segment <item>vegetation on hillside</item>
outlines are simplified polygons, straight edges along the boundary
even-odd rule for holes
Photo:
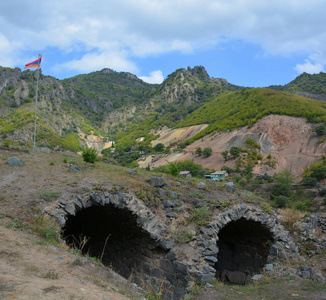
[[[310,123],[326,122],[326,106],[324,102],[310,99],[287,93],[264,88],[248,88],[238,92],[231,92],[226,94],[220,95],[191,114],[184,120],[178,123],[175,127],[180,127],[209,123],[208,127],[192,138],[188,140],[189,144],[202,137],[216,131],[222,131],[229,130],[245,126],[251,126],[260,119],[267,115],[272,114],[284,115],[296,117],[305,117]]]
[[[297,91],[301,92],[305,92],[313,94],[326,94],[326,73],[322,72],[318,74],[309,74],[304,72],[300,75],[294,80],[287,84],[283,86],[274,85],[269,88],[282,91],[293,92]]]

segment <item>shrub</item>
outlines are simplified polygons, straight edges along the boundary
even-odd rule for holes
[[[165,148],[164,144],[163,143],[159,143],[154,147],[155,151],[159,152],[163,152]]]
[[[324,188],[319,191],[319,195],[323,197],[324,196],[326,196],[326,188]]]
[[[198,147],[195,152],[195,155],[197,155],[201,156],[202,155],[202,151],[201,147]]]
[[[292,232],[294,231],[294,224],[300,219],[304,217],[304,214],[301,212],[295,209],[292,209],[288,208],[283,211],[281,218],[281,224],[288,230]]]
[[[301,182],[303,185],[311,187],[315,187],[317,184],[317,180],[316,178],[308,177],[304,177]]]
[[[177,163],[170,162],[166,168],[166,171],[167,173],[172,175],[173,176],[178,176],[180,171],[180,165]]]
[[[208,157],[212,155],[212,148],[208,147],[206,148],[204,148],[203,153],[204,156]]]
[[[246,147],[249,149],[259,149],[261,148],[259,144],[249,137],[248,137],[246,141]]]
[[[139,167],[139,163],[136,161],[132,161],[129,165],[130,168],[135,168]]]
[[[274,181],[278,183],[279,184],[281,189],[287,189],[291,187],[291,185],[294,181],[294,176],[289,170],[285,169],[285,170],[281,172],[274,175]]]
[[[274,205],[278,208],[282,208],[286,207],[290,199],[290,198],[283,195],[278,195],[280,196],[274,197]]]
[[[221,152],[221,154],[223,157],[225,161],[226,161],[229,155],[229,151],[228,150],[224,150],[226,151]]]
[[[301,211],[305,211],[306,210],[311,206],[312,206],[312,202],[309,200],[307,201],[301,202],[297,202],[295,205],[296,209]]]
[[[240,155],[241,149],[238,147],[231,147],[230,150],[230,155],[232,155],[234,157],[238,157]]]
[[[210,213],[209,208],[208,206],[204,206],[196,209],[192,216],[192,217],[196,222],[199,226],[203,226],[207,224],[210,221],[211,217]]]
[[[83,159],[85,162],[94,163],[98,160],[98,155],[97,151],[93,148],[91,148],[87,147],[87,148],[83,150],[82,155]]]
[[[316,178],[317,180],[321,180],[326,178],[326,167],[322,165],[319,165],[312,169],[312,171],[310,177]]]
[[[317,127],[314,129],[314,130],[318,136],[324,135],[326,132],[326,127],[325,125],[321,125]]]

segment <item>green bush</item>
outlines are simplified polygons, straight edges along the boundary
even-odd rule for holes
[[[195,152],[195,155],[197,155],[201,156],[202,155],[202,151],[201,147],[198,147]]]
[[[164,144],[163,143],[159,143],[154,147],[155,151],[159,152],[163,152],[165,148]]]
[[[326,196],[326,188],[324,188],[319,191],[319,195],[323,197],[324,196]]]
[[[98,160],[98,155],[97,151],[93,148],[85,147],[87,148],[83,150],[82,155],[83,159],[85,162],[94,163]]]
[[[259,149],[261,148],[259,144],[249,137],[248,137],[246,141],[246,147],[249,149]]]
[[[314,129],[314,130],[318,136],[321,136],[325,134],[326,132],[326,127],[325,125],[321,125],[317,127]]]
[[[308,177],[304,177],[301,182],[303,185],[311,187],[315,187],[317,184],[317,180],[316,178]]]
[[[208,157],[212,155],[212,148],[208,147],[206,149],[205,147],[202,153],[204,156]]]
[[[316,178],[318,181],[326,178],[326,167],[322,165],[319,165],[312,169],[312,171],[310,177]]]
[[[301,202],[297,202],[295,205],[296,209],[301,211],[305,211],[306,210],[311,206],[312,206],[312,202],[309,200],[307,201]]]
[[[273,203],[274,201],[274,205],[278,208],[283,208],[287,206],[290,199],[290,198],[283,195],[278,195],[280,196],[275,197]]]
[[[241,148],[237,147],[231,147],[230,150],[230,156],[231,154],[234,158],[239,156],[241,151]]]

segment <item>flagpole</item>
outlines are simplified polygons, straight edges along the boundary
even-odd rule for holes
[[[36,93],[35,110],[35,116],[34,133],[34,147],[35,149],[36,141],[36,133],[37,117],[37,109],[38,93],[39,76],[40,70],[40,64],[38,65],[37,74],[37,84]],[[39,60],[41,58],[41,54],[39,54],[38,57]]]

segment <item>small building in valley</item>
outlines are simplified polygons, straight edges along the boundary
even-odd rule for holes
[[[220,181],[225,179],[225,177],[228,177],[228,173],[225,171],[217,171],[208,175],[205,175],[206,178],[213,180]]]
[[[192,177],[191,172],[189,171],[180,171],[179,175],[185,177]]]

